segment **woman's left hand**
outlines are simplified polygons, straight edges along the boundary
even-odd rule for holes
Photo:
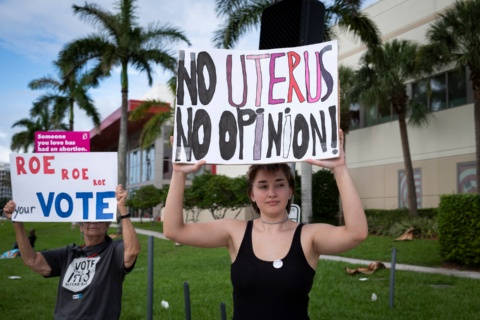
[[[333,170],[334,169],[346,165],[345,153],[344,150],[344,135],[342,130],[340,129],[338,133],[339,133],[339,156],[335,158],[325,159],[307,159],[306,162],[310,163],[310,164],[329,169]]]
[[[116,198],[119,206],[120,205],[125,206],[126,204],[126,199],[128,195],[128,193],[123,187],[120,183],[116,188]]]

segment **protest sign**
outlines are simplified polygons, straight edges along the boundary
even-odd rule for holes
[[[35,153],[52,152],[90,152],[90,132],[86,131],[37,131],[35,134]]]
[[[12,217],[13,221],[71,222],[96,221],[116,221],[116,204],[115,191],[117,184],[117,152],[96,152],[94,153],[36,153],[32,154],[20,153],[10,153],[10,169],[13,199],[17,205]]]
[[[208,50],[202,51],[190,49],[180,50],[177,73],[177,95],[172,156],[174,162],[185,163],[195,163],[202,159],[213,164],[242,164],[288,162],[296,162],[311,158],[321,159],[337,157],[339,145],[338,133],[339,113],[338,88],[338,46],[336,41],[299,47],[252,51],[238,50]]]

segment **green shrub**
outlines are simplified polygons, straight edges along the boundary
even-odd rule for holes
[[[329,170],[322,169],[312,174],[312,210],[313,222],[322,222],[334,224],[338,224],[339,198],[339,193],[333,173]]]
[[[438,218],[440,253],[445,260],[469,266],[480,266],[480,195],[474,194],[457,194],[453,195],[441,195]]]
[[[438,228],[436,218],[436,208],[429,209],[420,209],[418,217],[411,217],[408,213],[408,209],[381,210],[379,209],[369,209],[365,210],[368,222],[369,229],[369,233],[373,235],[379,235],[397,237],[401,235],[411,227],[414,227],[414,234],[416,238],[434,238],[438,237]]]
[[[423,209],[418,209],[418,213],[420,217],[430,218],[431,219],[436,218],[436,217],[438,213],[438,208],[421,208]]]

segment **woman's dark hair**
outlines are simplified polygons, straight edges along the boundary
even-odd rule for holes
[[[289,165],[285,163],[276,163],[272,164],[267,164],[251,165],[246,175],[248,187],[247,190],[247,194],[250,198],[253,188],[253,183],[255,179],[258,172],[262,170],[271,173],[280,171],[284,173],[288,182],[289,186],[294,194],[295,190],[295,177]],[[253,208],[256,213],[260,214],[260,210],[256,203],[251,200],[250,201]],[[292,199],[289,199],[286,208],[287,214],[290,212]]]

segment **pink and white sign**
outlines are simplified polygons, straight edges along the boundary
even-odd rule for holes
[[[35,132],[35,153],[60,152],[90,152],[90,132],[86,131],[49,131],[47,132]]]

